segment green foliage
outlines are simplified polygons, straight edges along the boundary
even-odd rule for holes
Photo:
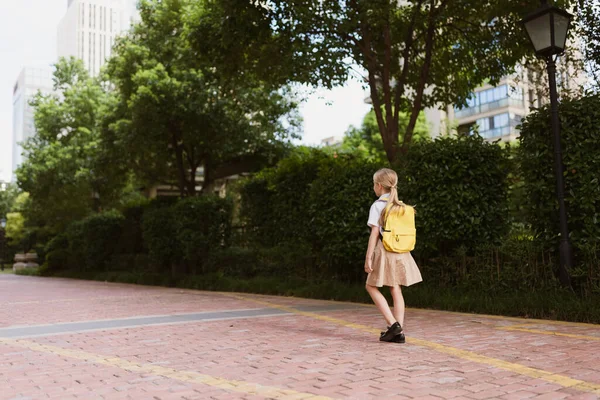
[[[286,278],[301,277],[305,279],[314,275],[314,258],[310,252],[310,248],[302,244],[294,246],[288,244],[270,248],[258,247],[249,248],[235,247],[224,248],[211,253],[207,261],[206,273],[214,273],[233,278],[253,278],[258,276]]]
[[[142,223],[144,212],[149,208],[149,203],[146,199],[140,202],[131,202],[121,211],[125,219],[119,240],[118,253],[123,254],[134,254],[145,253],[146,249],[143,237],[143,232]]]
[[[424,107],[440,104],[463,104],[476,86],[488,79],[493,85],[513,70],[515,64],[527,56],[534,56],[518,22],[526,12],[535,9],[535,5],[509,0],[469,0],[404,2],[373,0],[324,1],[320,0],[274,0],[251,2],[240,0],[222,0],[217,2],[197,1],[192,5],[187,27],[191,45],[198,53],[208,55],[207,64],[227,74],[234,83],[254,77],[276,85],[294,82],[330,87],[343,83],[357,66],[365,73],[363,79],[368,84],[387,158],[391,164],[409,149],[418,115]],[[410,113],[410,121],[400,143],[398,126],[400,112]],[[571,6],[574,0],[557,1],[559,6]]]
[[[354,154],[358,154],[367,160],[384,164],[388,162],[374,111],[372,109],[364,118],[361,128],[351,127],[346,131],[341,148],[342,151]],[[414,131],[414,141],[430,140],[429,128],[427,122],[423,113],[420,113]],[[399,125],[398,129],[400,141],[403,141],[403,135],[409,123],[409,115],[402,111],[399,116]]]
[[[43,228],[51,236],[64,230],[71,222],[79,220],[102,208],[106,209],[114,205],[126,180],[121,175],[120,163],[112,162],[112,152],[107,152],[99,136],[99,125],[111,95],[96,81],[91,79],[80,60],[63,58],[56,65],[54,80],[57,93],[48,95],[38,94],[32,102],[35,114],[36,135],[24,144],[26,160],[17,171],[18,185],[30,195],[30,203],[23,213],[30,224]]]
[[[25,268],[16,271],[16,275],[27,276],[41,276],[40,268]]]
[[[46,257],[43,265],[44,269],[50,273],[53,273],[60,270],[75,267],[69,264],[70,255],[69,250],[69,237],[66,233],[62,233],[51,239],[47,244],[45,248]]]
[[[8,183],[4,188],[0,187],[0,219],[6,218],[6,214],[11,211],[12,208],[16,199],[19,194],[19,190],[17,186],[13,183]]]
[[[509,151],[495,144],[488,143],[478,136],[441,137],[434,141],[414,143],[399,173],[399,195],[409,204],[416,205],[417,217],[417,252],[440,252],[444,254],[451,254],[453,250],[459,247],[473,248],[484,243],[498,244],[508,231],[510,219],[508,215],[508,184],[507,177],[510,170]]]
[[[8,213],[7,216],[6,229],[5,227],[6,237],[10,240],[7,242],[11,245],[20,247],[23,252],[23,248],[24,242],[27,236],[25,228],[25,219],[20,212],[15,212],[13,213]]]
[[[581,257],[600,241],[600,185],[598,179],[598,171],[600,167],[600,129],[597,122],[600,117],[600,96],[594,95],[575,100],[565,99],[560,103],[559,110],[561,125],[561,142],[563,154],[565,191],[565,200],[568,216],[568,222],[572,242]],[[554,152],[550,122],[549,107],[545,107],[529,115],[523,122],[521,130],[519,153],[525,185],[524,189],[528,200],[523,206],[535,235],[550,248],[556,248],[559,240],[559,231],[558,202],[556,194],[556,181],[554,169]],[[589,267],[597,271],[598,264]]]
[[[202,266],[203,262],[211,252],[229,245],[231,230],[232,203],[230,199],[223,199],[216,196],[210,196],[206,196],[183,199],[173,206],[172,213],[174,220],[176,238],[182,252],[183,260],[192,266],[191,270],[196,271],[196,266]]]
[[[318,149],[298,148],[294,153],[279,162],[276,167],[265,170],[245,183],[241,190],[242,209],[241,214],[243,219],[248,222],[248,233],[250,241],[265,246],[270,246],[291,241],[298,242],[309,241],[312,237],[312,227],[308,224],[310,203],[310,187],[317,177],[320,167],[330,156]]]
[[[364,260],[369,232],[367,222],[369,209],[375,198],[373,191],[373,175],[379,166],[373,163],[366,162],[354,156],[342,156],[322,163],[318,176],[311,186],[310,199],[310,213],[294,222],[294,226],[304,225],[311,230],[313,237],[313,248],[321,263],[327,267],[327,271],[332,279],[346,281],[357,282],[362,280]]]
[[[285,244],[297,246],[309,246],[322,276],[356,283],[362,279],[362,267],[369,232],[366,223],[369,207],[375,199],[372,189],[372,175],[380,167],[359,157],[345,154],[334,157],[318,150],[295,154],[246,182],[242,191],[242,213],[250,243],[266,247],[280,247]],[[507,233],[510,221],[507,196],[509,163],[508,150],[477,137],[456,137],[415,143],[398,173],[400,178],[399,193],[407,203],[417,205],[417,244],[416,253],[422,255],[453,255],[456,249],[463,248],[469,253],[482,244],[499,244]]]
[[[285,142],[299,125],[295,114],[296,104],[285,89],[268,87],[250,77],[233,85],[227,80],[220,77],[218,69],[204,59],[208,56],[191,48],[185,25],[190,13],[191,0],[170,0],[166,1],[141,1],[140,6],[141,22],[126,36],[118,41],[106,70],[105,79],[117,89],[117,97],[106,125],[104,136],[117,142],[122,159],[137,177],[148,184],[160,182],[177,182],[181,196],[195,196],[198,173],[202,173],[203,192],[210,193],[216,179],[262,168],[281,152]]]
[[[83,251],[85,258],[81,260],[84,264],[86,269],[97,270],[101,270],[107,267],[111,259],[118,249],[119,243],[116,239],[120,236],[125,218],[119,213],[115,211],[110,211],[102,213],[96,214],[87,218],[82,221],[81,231],[82,233]]]
[[[169,207],[154,206],[144,212],[142,223],[142,234],[151,260],[155,263],[164,267],[169,266],[174,266],[180,263],[181,259],[181,247],[177,237],[177,231],[175,226],[174,211]]]
[[[571,29],[579,39],[580,48],[578,49],[583,55],[585,59],[587,69],[590,77],[593,78],[593,90],[597,92],[600,81],[600,32],[597,27],[600,25],[600,4],[594,0],[579,0],[577,9],[576,10],[577,16],[575,19],[574,29]]]

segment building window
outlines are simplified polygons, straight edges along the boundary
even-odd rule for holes
[[[96,55],[96,35],[94,32],[93,37],[93,42],[92,40],[93,46],[92,55],[93,59],[92,64],[93,65],[92,70],[92,75],[95,71],[96,59],[97,58]]]
[[[511,113],[503,113],[492,116],[478,119],[475,125],[477,126],[479,135],[485,138],[492,138],[504,136],[509,134],[521,123],[522,116]]]
[[[478,92],[473,93],[471,97],[467,101],[467,106],[464,108],[455,107],[454,109],[456,118],[465,118],[480,113],[484,113],[494,109],[509,106],[523,107],[523,95],[522,88],[518,87],[512,88],[507,85],[502,85],[497,87],[488,89]]]

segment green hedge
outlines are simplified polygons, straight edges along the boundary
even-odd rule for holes
[[[336,159],[331,158],[322,163],[318,176],[311,186],[309,211],[302,219],[295,222],[295,226],[303,225],[312,231],[313,252],[318,256],[318,262],[323,265],[330,279],[347,282],[357,282],[362,280],[365,254],[370,231],[367,223],[370,206],[376,198],[373,191],[373,174],[380,166],[355,157],[341,155]]]
[[[594,95],[575,100],[563,99],[558,107],[561,125],[561,139],[564,167],[565,200],[568,217],[568,225],[575,255],[575,268],[570,271],[576,289],[591,290],[600,290],[600,184],[599,180],[600,160],[600,96]],[[546,248],[557,253],[560,237],[558,203],[556,192],[556,180],[554,170],[554,150],[550,125],[550,112],[547,106],[537,112],[529,115],[522,123],[519,152],[525,191],[527,200],[524,205],[525,214],[536,238],[542,242]]]
[[[144,243],[148,249],[148,253],[151,260],[159,266],[175,268],[181,261],[181,247],[177,239],[177,235],[174,218],[174,214],[171,207],[153,207],[144,212],[142,223],[142,231]]]
[[[83,220],[82,227],[83,241],[84,245],[83,249],[85,266],[86,269],[101,270],[107,267],[114,254],[116,254],[119,244],[118,238],[120,237],[125,219],[122,214],[116,211],[110,211],[90,216]]]
[[[574,100],[564,100],[560,103],[559,110],[564,167],[565,199],[568,215],[569,228],[574,246],[579,249],[600,243],[600,185],[598,172],[600,168],[600,97],[596,95]],[[530,115],[522,122],[519,151],[527,196],[529,200],[525,206],[529,222],[538,237],[556,247],[559,240],[559,232],[558,203],[556,193],[556,181],[554,169],[554,150],[550,125],[550,113],[547,106]]]
[[[408,203],[416,206],[418,235],[416,251],[423,254],[450,254],[459,248],[465,248],[470,251],[483,244],[499,244],[509,231],[510,221],[508,210],[508,175],[510,169],[509,151],[496,144],[486,142],[478,136],[441,137],[433,141],[414,143],[403,163],[403,169],[398,172],[401,179],[399,186],[400,195]]]
[[[231,222],[233,206],[231,199],[224,199],[213,195],[182,199],[172,207],[172,215],[177,243],[182,253],[182,258],[187,264],[187,271],[196,272],[198,267],[202,268],[205,260],[211,252],[229,245],[231,233]]]
[[[304,221],[310,213],[310,188],[317,177],[322,164],[327,162],[329,156],[320,150],[300,147],[287,158],[280,161],[276,167],[264,170],[243,185],[241,189],[241,218],[247,222],[248,243],[264,246],[272,246],[291,241],[304,241],[311,240],[312,234],[312,227]]]
[[[366,161],[360,157],[344,154],[337,156],[314,149],[310,151],[302,151],[248,181],[242,188],[242,213],[250,243],[257,243],[264,247],[307,246],[315,257],[315,269],[332,279],[353,282],[360,281],[369,231],[366,223],[370,206],[375,199],[372,180],[373,173],[381,166]],[[459,249],[465,249],[470,254],[483,244],[499,244],[506,235],[510,221],[508,210],[508,189],[509,153],[496,144],[491,144],[478,137],[451,137],[423,143],[415,143],[403,160],[402,167],[398,168],[400,196],[408,203],[417,206],[417,240],[416,255],[424,257],[452,255]]]
[[[172,273],[189,272],[198,272],[211,252],[229,245],[231,233],[231,224],[232,202],[228,199],[220,199],[214,195],[186,199],[176,202],[159,200],[146,204],[137,204],[123,209],[122,213],[114,210],[93,215],[70,225],[65,232],[51,239],[44,250],[47,255],[43,273],[50,273],[61,270],[145,270],[158,272],[170,268]]]

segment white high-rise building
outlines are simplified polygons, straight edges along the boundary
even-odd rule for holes
[[[73,56],[82,60],[92,76],[98,75],[101,67],[110,56],[115,39],[120,34],[129,29],[130,25],[140,19],[136,7],[136,0],[68,0],[68,7],[67,12],[58,26],[57,52],[59,57],[66,57]]]
[[[53,90],[53,82],[52,78],[53,70],[49,65],[48,67],[27,67],[22,70],[13,89],[13,119],[12,174],[14,180],[14,174],[17,168],[23,161],[22,148],[21,143],[34,136],[35,132],[34,119],[34,112],[29,103],[38,92],[45,94],[50,94]]]

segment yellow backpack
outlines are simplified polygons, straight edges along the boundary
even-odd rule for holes
[[[386,212],[385,224],[382,235],[382,242],[386,251],[397,253],[404,253],[412,251],[414,249],[416,241],[415,216],[415,212],[413,206],[404,205],[404,207],[398,207],[392,210],[387,208],[383,211]]]

